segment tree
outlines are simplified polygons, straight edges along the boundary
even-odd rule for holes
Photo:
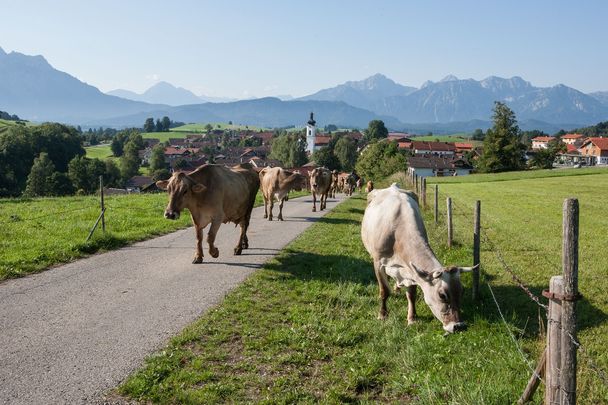
[[[120,169],[119,168],[114,161],[110,159],[106,159],[105,162],[104,185],[110,187],[118,187],[122,186]]]
[[[29,175],[28,175],[26,187],[24,195],[28,197],[40,197],[53,195],[53,191],[52,177],[55,172],[55,167],[53,163],[50,159],[47,153],[43,152],[36,158],[35,158]]]
[[[478,140],[480,141],[484,139],[485,135],[483,131],[483,130],[478,128],[477,130],[476,128],[472,134],[471,140]]]
[[[73,185],[80,193],[91,194],[97,191],[99,187],[99,176],[103,176],[106,172],[106,164],[101,160],[96,158],[92,159],[84,157],[75,157],[69,164],[68,171],[68,175]]]
[[[125,151],[120,161],[120,167],[121,177],[123,181],[127,181],[132,177],[138,174],[139,169],[140,165],[140,160],[138,152],[139,148],[137,144],[137,138],[132,139],[134,140],[129,140],[125,146]],[[138,136],[141,138],[141,135]]]
[[[329,133],[337,131],[338,127],[336,125],[332,124],[329,124],[325,126],[324,129],[325,132]]]
[[[371,179],[377,181],[385,178],[394,173],[405,170],[407,164],[405,154],[400,151],[396,142],[378,141],[370,144],[363,150],[356,163],[356,170],[359,175],[367,179]]]
[[[333,153],[330,147],[325,146],[313,152],[312,159],[318,166],[323,166],[331,170],[340,170],[340,163],[336,157]]]
[[[521,136],[521,132],[518,126],[514,113],[506,104],[497,101],[495,104],[493,118],[493,127],[488,130],[484,140],[483,153],[478,162],[478,170],[482,172],[500,172],[517,170],[521,170],[525,168],[525,158],[524,153],[527,147],[520,142]]]
[[[334,153],[339,163],[342,170],[349,172],[353,170],[355,166],[357,158],[357,148],[353,140],[345,136],[341,136],[337,141],[334,147]]]
[[[556,137],[550,141],[547,148],[536,151],[530,162],[530,166],[541,169],[552,169],[556,158],[559,153],[564,153],[567,149],[566,144],[561,141],[559,137]]]
[[[171,125],[171,122],[168,116],[164,116],[162,119],[161,124],[162,122],[162,131],[164,132],[168,132]]]
[[[150,171],[153,172],[168,168],[165,162],[164,149],[164,145],[158,144],[153,147],[151,154],[150,161]]]
[[[297,167],[301,166],[307,162],[306,151],[306,139],[304,133],[294,133],[290,134],[283,134],[273,139],[270,157],[280,161],[287,167]]]
[[[156,128],[155,126],[154,119],[155,118],[147,118],[144,124],[143,128],[144,132],[154,132]]]
[[[373,120],[369,122],[368,127],[364,132],[364,139],[368,141],[383,139],[388,137],[388,131],[383,121],[381,120]]]
[[[207,123],[209,124],[206,124],[204,128],[207,133],[210,133],[211,132],[213,128],[211,124]]]

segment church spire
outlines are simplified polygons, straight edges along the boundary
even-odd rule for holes
[[[313,117],[313,112],[310,113],[310,118],[308,122],[309,125],[314,126],[315,126],[316,122]]]

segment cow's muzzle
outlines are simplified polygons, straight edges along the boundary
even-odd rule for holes
[[[167,219],[173,220],[177,220],[179,218],[180,214],[179,212],[171,211],[165,211],[164,216]]]
[[[448,332],[449,333],[453,333],[466,330],[468,325],[464,322],[451,322],[448,324],[443,326],[444,330]]]

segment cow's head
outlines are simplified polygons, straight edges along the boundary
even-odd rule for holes
[[[466,323],[461,321],[460,312],[460,305],[463,289],[460,279],[460,272],[472,271],[475,267],[456,267],[454,266],[442,268],[429,272],[419,268],[413,263],[410,262],[410,265],[422,279],[421,287],[424,294],[424,300],[429,307],[436,318],[442,322],[443,329],[450,333],[466,329]]]
[[[198,183],[185,173],[181,172],[178,172],[173,174],[169,180],[157,181],[156,184],[160,189],[167,190],[169,195],[169,202],[164,214],[165,218],[174,220],[178,219],[182,210],[188,206],[194,194],[199,193],[203,193],[207,188],[203,185]]]
[[[310,172],[310,183],[312,191],[317,192],[319,191],[319,187],[323,181],[323,178],[325,174],[324,170],[320,168],[316,168]]]

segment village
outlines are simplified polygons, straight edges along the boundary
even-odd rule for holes
[[[169,138],[164,144],[164,160],[169,173],[177,171],[191,171],[204,164],[209,163],[231,166],[243,163],[248,163],[258,170],[267,167],[283,167],[284,163],[271,157],[273,139],[277,137],[279,132],[270,130],[248,130],[212,129],[205,133],[190,133],[182,137]],[[483,152],[482,142],[468,141],[463,138],[461,142],[452,142],[417,140],[418,135],[401,132],[389,132],[385,142],[395,142],[399,150],[407,156],[407,164],[411,172],[421,177],[440,177],[469,175],[475,171],[473,163]],[[558,138],[564,145],[557,153],[553,164],[553,168],[579,168],[585,166],[608,165],[608,138],[598,137],[586,137],[582,134],[574,133],[567,133]],[[328,146],[333,136],[350,138],[357,147],[357,153],[361,153],[368,144],[359,130],[340,130],[332,132],[325,132],[318,129],[312,115],[306,125],[306,151],[310,161],[299,167],[284,167],[299,172],[307,177],[310,171],[319,165],[311,159],[314,152]],[[158,191],[153,176],[138,175],[131,178],[126,184],[126,190],[112,189],[107,191],[116,193],[127,192],[145,192]],[[530,160],[538,153],[549,148],[551,143],[557,137],[549,136],[538,136],[531,139],[531,145],[526,152],[526,159]],[[156,138],[144,138],[145,148],[139,151],[142,167],[149,165],[153,148],[162,142]]]

